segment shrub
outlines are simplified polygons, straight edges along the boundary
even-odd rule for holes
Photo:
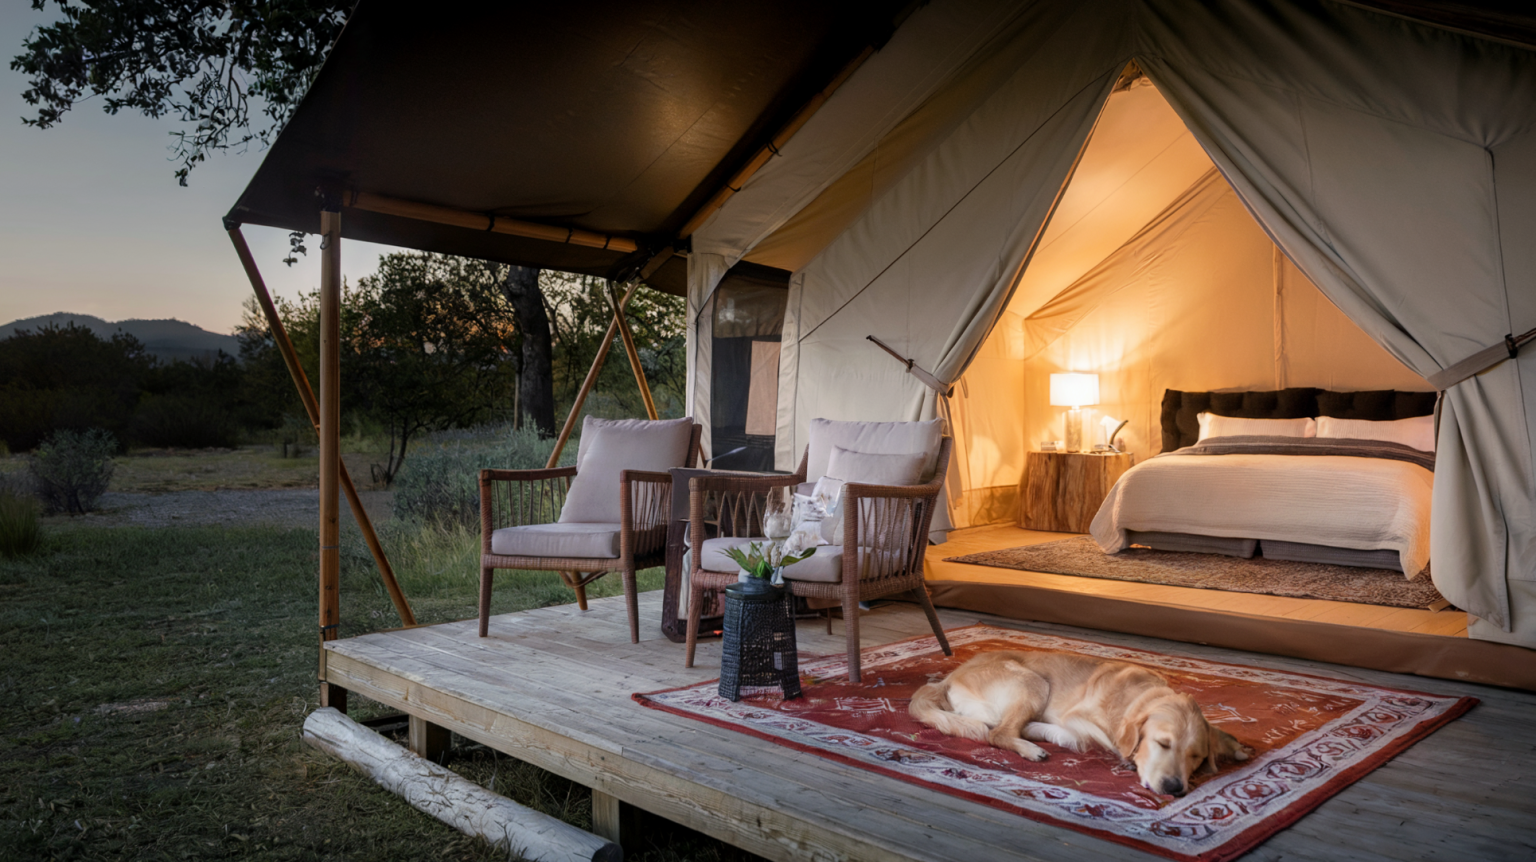
[[[33,455],[30,466],[35,492],[48,511],[81,514],[94,510],[99,497],[105,491],[113,473],[112,455],[117,449],[117,441],[111,434],[101,429],[91,429],[84,431],[57,431],[41,444]]]
[[[533,428],[517,430],[501,425],[438,433],[416,445],[394,483],[394,511],[397,518],[446,526],[459,526],[478,531],[480,516],[478,474],[481,469],[535,469],[545,467],[555,441],[540,439]],[[564,449],[561,464],[573,464],[579,441],[572,438]]]
[[[146,395],[137,408],[130,427],[131,438],[143,445],[166,448],[232,448],[238,443],[238,429],[223,406],[198,395]]]
[[[41,509],[36,500],[28,496],[18,493],[7,487],[0,487],[0,556],[15,557],[32,553],[39,546],[41,535],[40,521]]]

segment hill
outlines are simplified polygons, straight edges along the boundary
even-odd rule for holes
[[[100,337],[109,338],[120,330],[137,338],[150,353],[165,361],[211,358],[221,350],[237,358],[239,354],[239,344],[235,336],[211,332],[190,323],[174,319],[134,319],[112,322],[90,315],[60,312],[11,322],[0,326],[0,339],[8,338],[19,329],[38,330],[50,324],[63,327],[71,322],[91,330]]]

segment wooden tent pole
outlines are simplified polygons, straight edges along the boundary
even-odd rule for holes
[[[658,420],[658,414],[647,382],[630,327],[624,314],[624,309],[617,292],[617,286],[610,281],[605,292],[614,316],[614,324],[617,328],[624,345],[631,367],[649,419],[653,421]]]
[[[392,198],[367,192],[356,191],[342,194],[342,203],[348,208],[475,230],[615,251],[625,254],[634,253],[639,247],[635,240],[594,231],[540,224],[485,213]]]
[[[547,464],[547,469],[557,466],[564,447],[568,441],[585,400],[594,385],[617,332],[617,318],[610,323],[587,375],[578,393],[560,433]],[[631,283],[620,304],[620,308],[626,308],[639,286],[639,281]]]
[[[228,232],[265,316],[275,343],[286,364],[310,421],[318,434],[319,410],[315,395],[248,246],[239,227],[234,225]],[[352,512],[378,568],[386,590],[404,626],[413,627],[417,624],[413,612],[398,582],[344,462],[340,462],[340,482]]]
[[[319,369],[319,621],[321,641],[321,706],[329,706],[334,694],[324,677],[325,659],[323,643],[337,638],[339,627],[339,509],[338,504],[340,452],[340,312],[341,301],[340,212],[328,205],[321,212],[321,273],[319,297],[320,346]]]

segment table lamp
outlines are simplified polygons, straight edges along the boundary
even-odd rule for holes
[[[1065,432],[1066,450],[1073,452],[1083,452],[1083,426],[1084,414],[1081,408],[1098,404],[1099,398],[1098,374],[1089,373],[1058,373],[1050,375],[1050,406],[1069,407],[1065,419]]]

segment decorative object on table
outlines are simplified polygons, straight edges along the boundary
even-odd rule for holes
[[[712,683],[634,696],[645,705],[1040,821],[1187,862],[1225,862],[1242,855],[1471,708],[1477,699],[1384,688],[1358,682],[1161,653],[977,624],[949,631],[954,657],[940,656],[935,637],[925,636],[878,647],[864,657],[865,683],[850,683],[842,656],[807,661],[803,697],[790,704],[767,693],[736,704],[717,696]],[[1077,754],[1043,742],[1052,757],[1039,763],[983,742],[947,736],[921,725],[908,715],[908,700],[919,687],[950,672],[978,653],[991,650],[1057,650],[1145,665],[1197,700],[1208,719],[1256,751],[1252,760],[1223,764],[1216,774],[1200,773],[1193,789],[1178,799],[1143,789],[1119,756],[1098,749]]]
[[[741,580],[757,579],[767,581],[776,587],[783,585],[783,569],[814,555],[816,547],[799,548],[790,546],[781,539],[771,539],[763,542],[751,542],[745,548],[739,547],[726,548],[722,552],[736,562],[740,568]],[[786,516],[784,536],[789,536]]]
[[[1115,483],[1134,463],[1134,456],[1124,453],[1061,453],[1031,452],[1026,454],[1026,468],[1020,484],[1019,526],[1026,529],[1065,532],[1087,532],[1103,501]]]
[[[1120,420],[1108,415],[1101,417],[1100,422],[1105,432],[1105,449],[1118,452],[1123,451],[1116,443],[1116,439],[1120,433],[1129,422],[1129,420]],[[1099,450],[1098,445],[1094,449]]]
[[[496,568],[556,572],[575,592],[580,609],[587,610],[585,586],[611,571],[622,573],[632,642],[638,642],[637,570],[664,564],[672,477],[666,470],[696,464],[702,427],[690,419],[666,420],[606,420],[588,416],[584,421],[575,467],[528,470],[481,470],[479,478],[481,507],[482,549],[479,606],[479,635],[488,636],[493,575]]]
[[[1105,554],[1090,536],[1077,536],[1066,539],[948,558],[944,561],[1026,571],[1244,593],[1316,599],[1393,607],[1439,610],[1449,606],[1426,574],[1410,581],[1394,569],[1276,559],[1260,556],[1245,558],[1218,553],[1167,551],[1136,547],[1114,554]]]
[[[854,681],[859,680],[859,603],[887,596],[905,596],[920,603],[942,648],[948,648],[924,581],[923,565],[933,513],[937,507],[953,444],[938,420],[919,422],[857,422],[815,419],[810,424],[806,453],[795,475],[754,479],[692,479],[690,532],[701,551],[692,562],[689,637],[685,666],[693,666],[698,625],[691,609],[703,606],[704,595],[736,583],[738,566],[723,550],[749,542],[747,531],[724,532],[706,542],[706,512],[721,505],[744,510],[769,492],[786,485],[814,498],[816,486],[827,477],[847,479],[836,505],[839,514],[821,523],[821,534],[833,534],[813,557],[787,568],[784,574],[789,591],[796,597],[840,604],[848,646],[848,672]]]
[[[766,578],[753,576],[726,588],[724,633],[722,647],[721,675],[718,686],[719,695],[732,701],[740,700],[742,688],[779,687],[785,700],[801,697],[799,675],[793,597],[788,589],[770,584]]]
[[[1050,405],[1069,407],[1064,419],[1067,452],[1081,452],[1084,448],[1084,429],[1085,415],[1082,408],[1099,404],[1099,382],[1097,374],[1085,373],[1055,373],[1050,375]]]

